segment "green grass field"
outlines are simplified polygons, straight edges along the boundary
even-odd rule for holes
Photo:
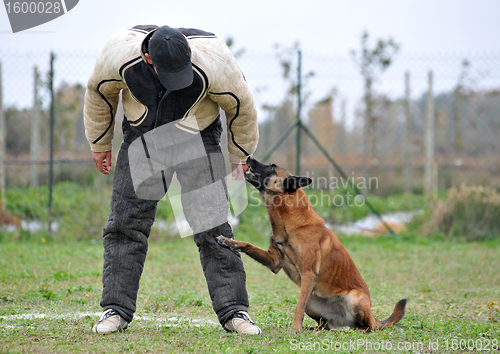
[[[92,335],[91,328],[98,318],[101,287],[102,247],[99,228],[106,216],[109,194],[90,196],[74,185],[62,185],[56,188],[56,213],[62,225],[57,235],[51,237],[44,232],[0,234],[0,353],[100,353],[109,352],[154,353],[186,352],[203,353],[276,353],[304,352],[373,353],[386,352],[443,353],[498,352],[500,337],[500,315],[497,305],[500,301],[500,239],[467,243],[457,240],[424,237],[413,231],[398,235],[374,238],[340,236],[341,241],[350,253],[370,288],[374,314],[379,319],[386,319],[399,299],[408,298],[407,312],[398,327],[367,334],[351,330],[290,332],[299,289],[281,271],[277,276],[244,255],[251,315],[264,331],[263,335],[250,337],[226,333],[217,323],[217,318],[213,312],[198,257],[197,249],[191,237],[183,239],[156,231],[152,234],[139,294],[136,318],[124,332],[106,336]],[[267,247],[270,227],[264,208],[256,205],[245,210],[235,231],[237,238],[250,241],[260,247]],[[40,189],[21,192],[14,190],[8,196],[18,195],[18,202],[13,207],[12,212],[25,218],[40,210]],[[411,209],[422,207],[422,199],[397,197],[390,199],[375,199],[375,203],[389,210],[396,210],[409,204]],[[346,218],[360,216],[365,211],[345,209]],[[168,217],[168,212],[161,208],[158,215]],[[305,326],[316,324],[306,317]],[[331,211],[324,209],[319,212],[326,214]]]
[[[60,244],[33,240],[26,243],[2,243],[0,250],[0,351],[34,353],[105,352],[160,353],[170,352],[221,353],[286,353],[314,348],[327,352],[468,352],[464,346],[494,350],[500,339],[500,318],[493,303],[500,299],[500,242],[461,244],[438,241],[426,241],[412,236],[371,239],[358,237],[342,238],[343,243],[350,252],[371,290],[374,314],[380,319],[388,317],[396,301],[402,298],[409,298],[406,315],[398,328],[366,334],[354,331],[306,331],[296,334],[289,331],[299,290],[284,274],[275,275],[244,255],[252,317],[264,330],[264,335],[251,337],[225,333],[216,323],[217,319],[213,313],[194,242],[189,238],[151,243],[139,294],[137,318],[125,332],[106,336],[91,335],[90,330],[97,318],[101,286],[102,246],[96,242]],[[314,325],[313,320],[307,319],[305,325]],[[266,243],[263,236],[259,245],[264,247]]]

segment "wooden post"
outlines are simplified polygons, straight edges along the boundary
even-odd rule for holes
[[[341,102],[340,115],[340,119],[337,124],[336,135],[336,149],[337,153],[342,155],[348,153],[348,150],[346,146],[346,142],[347,140],[345,135],[347,134],[346,129],[346,99],[344,98]]]
[[[436,161],[434,161],[433,168],[433,179],[432,194],[433,198],[436,198],[437,200],[438,192],[438,165]]]
[[[431,70],[428,75],[429,85],[427,96],[425,119],[425,157],[426,155],[425,164],[424,188],[425,195],[431,197],[433,193],[433,180],[434,156],[435,112],[434,104],[433,87],[433,74]]]
[[[411,143],[412,135],[412,120],[410,110],[410,73],[407,71],[405,74],[405,93],[404,108],[405,122],[404,131],[403,148],[404,160],[403,164],[404,186],[404,193],[411,193],[412,191],[411,159],[412,141]]]

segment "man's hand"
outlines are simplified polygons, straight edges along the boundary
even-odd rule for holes
[[[111,150],[106,152],[92,152],[92,154],[93,160],[98,171],[106,175],[109,175],[112,167],[111,156],[112,158],[112,154]]]
[[[232,176],[233,180],[243,180],[244,178],[243,173],[248,171],[249,169],[249,167],[245,164],[232,164]]]

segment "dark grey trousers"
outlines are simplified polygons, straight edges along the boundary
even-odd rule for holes
[[[135,194],[131,176],[127,150],[132,139],[126,133],[117,158],[114,176],[110,215],[103,232],[104,260],[102,281],[103,285],[101,304],[104,310],[115,309],[128,323],[132,320],[135,312],[140,279],[143,269],[148,247],[148,238],[156,213],[157,201],[140,199]],[[248,311],[248,297],[246,289],[246,275],[239,253],[219,246],[214,238],[221,235],[234,239],[232,228],[227,221],[217,227],[195,234],[194,239],[199,251],[200,259],[215,313],[222,325],[237,311]],[[204,130],[202,134],[203,141],[208,157],[181,165],[165,172],[166,185],[168,186],[175,171],[183,191],[193,190],[221,178],[225,175],[225,167],[220,145],[220,125],[215,125]],[[194,225],[198,225],[204,209],[211,208],[212,200],[205,200],[201,194],[197,203],[190,203],[190,209],[197,209],[192,205],[198,206],[201,210],[186,210],[186,201],[182,200],[186,219],[195,231]],[[210,182],[201,176],[209,176]],[[229,204],[226,198],[227,208]]]

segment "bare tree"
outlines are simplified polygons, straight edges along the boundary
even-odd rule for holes
[[[399,49],[399,45],[391,39],[385,41],[380,38],[372,49],[369,45],[369,33],[366,31],[362,33],[360,51],[353,50],[349,53],[360,70],[364,83],[364,95],[363,99],[365,108],[364,116],[363,139],[363,154],[366,158],[371,155],[375,159],[377,156],[377,121],[378,119],[374,113],[375,102],[374,93],[374,84],[381,74],[392,64],[393,58]]]

